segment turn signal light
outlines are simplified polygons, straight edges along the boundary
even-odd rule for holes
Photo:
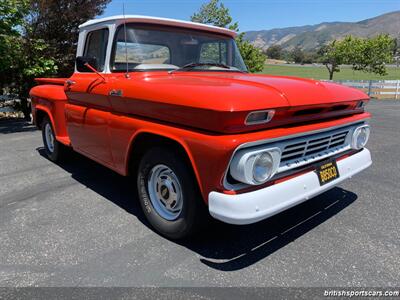
[[[262,111],[255,111],[248,114],[245,121],[245,125],[254,125],[267,123],[271,121],[275,113],[275,111],[273,110],[264,110]]]

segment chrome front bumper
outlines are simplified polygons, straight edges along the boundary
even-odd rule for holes
[[[213,217],[224,222],[232,224],[251,224],[274,215],[307,200],[332,188],[347,179],[367,168],[372,164],[371,156],[368,148],[337,162],[340,177],[337,179],[323,186],[320,185],[317,174],[313,171],[301,175],[280,183],[255,191],[236,195],[232,195],[215,192],[210,192],[208,201],[209,211]]]

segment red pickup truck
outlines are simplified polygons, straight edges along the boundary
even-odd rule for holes
[[[369,97],[361,91],[332,83],[290,77],[249,74],[235,43],[235,32],[223,28],[176,20],[138,16],[118,16],[89,21],[80,26],[75,72],[70,78],[37,79],[39,85],[31,90],[33,120],[42,131],[45,151],[51,161],[62,159],[65,148],[71,148],[124,176],[130,176],[137,187],[139,201],[148,220],[157,231],[170,238],[182,238],[194,232],[211,216],[227,223],[246,224],[257,222],[296,205],[333,187],[371,165],[371,154],[365,147],[371,130],[367,122],[371,115],[363,109]],[[132,202],[137,197],[132,193]]]

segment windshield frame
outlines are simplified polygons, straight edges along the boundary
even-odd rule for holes
[[[205,30],[201,30],[175,26],[153,24],[136,22],[130,22],[125,24],[121,24],[117,26],[114,32],[110,56],[109,63],[109,69],[111,73],[138,72],[142,72],[163,71],[168,72],[178,70],[181,72],[229,72],[248,73],[248,69],[242,58],[235,39],[231,36],[220,33],[210,32]],[[182,33],[189,33],[191,32],[209,36],[215,38],[219,37],[228,41],[232,41],[234,45],[235,50],[239,54],[241,59],[243,63],[244,70],[231,66],[235,69],[215,69],[193,68],[185,70],[180,70],[181,66],[177,66],[177,68],[146,68],[140,69],[132,68],[121,70],[115,70],[114,67],[116,55],[118,37],[120,30],[124,30],[124,26],[138,26],[138,29],[145,29],[163,31],[173,33],[174,31],[178,31]],[[172,59],[173,53],[168,45],[162,45],[160,42],[158,45],[164,46],[168,48]]]

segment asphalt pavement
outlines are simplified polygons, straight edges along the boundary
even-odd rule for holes
[[[372,135],[368,146],[373,156],[373,166],[338,187],[270,219],[249,226],[238,226],[216,223],[193,239],[182,242],[169,241],[152,231],[145,220],[132,188],[134,181],[123,177],[77,154],[66,163],[57,165],[44,158],[40,131],[22,121],[0,121],[0,286],[137,286],[144,287],[262,286],[309,287],[332,286],[400,286],[400,105],[400,101],[372,101],[366,108],[375,115],[371,121]]]

